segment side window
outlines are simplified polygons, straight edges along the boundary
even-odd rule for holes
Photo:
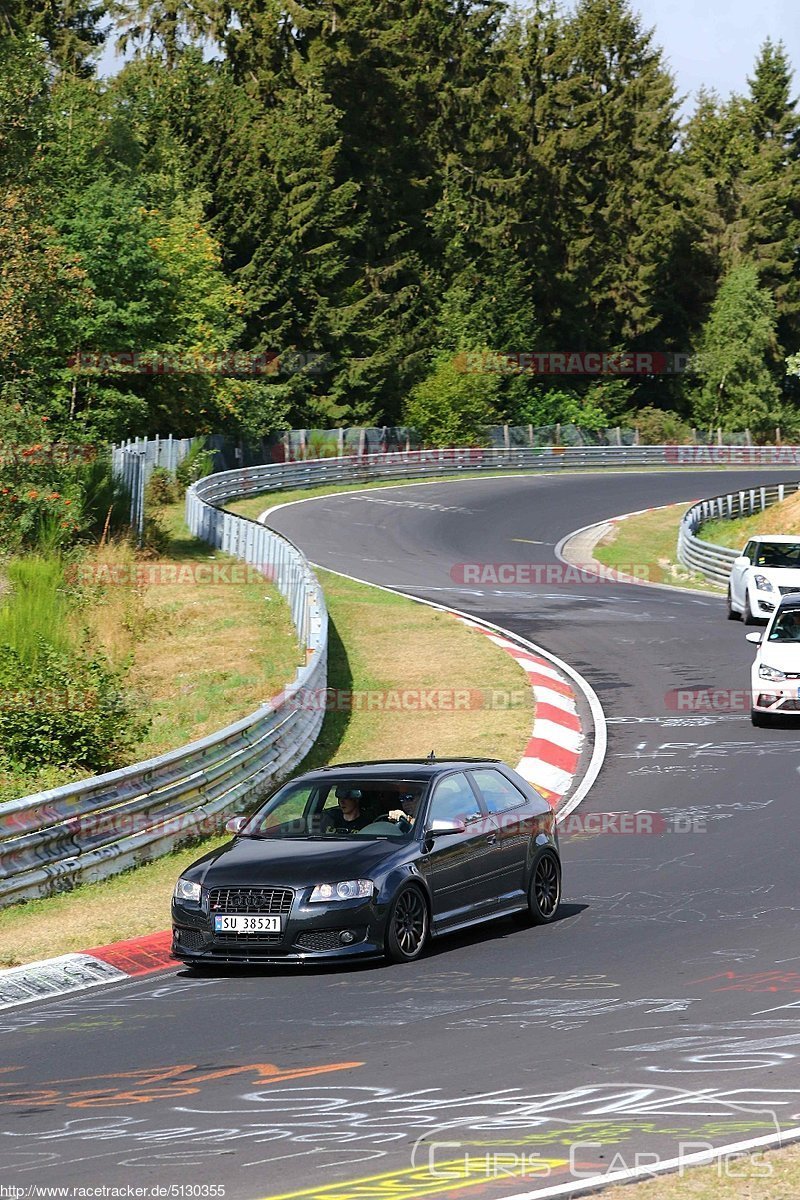
[[[464,773],[460,772],[446,777],[437,784],[433,795],[427,821],[460,819],[465,821],[478,813],[479,808],[477,800]]]
[[[749,541],[745,547],[743,553],[744,556],[750,559],[751,566],[754,564],[755,544],[753,541]]]
[[[489,812],[493,814],[501,813],[517,807],[525,802],[525,797],[516,787],[499,772],[491,769],[481,769],[472,772],[472,778],[477,785]]]

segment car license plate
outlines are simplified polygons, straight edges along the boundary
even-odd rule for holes
[[[278,933],[282,932],[282,918],[278,916],[231,914],[214,916],[214,933],[267,932]]]

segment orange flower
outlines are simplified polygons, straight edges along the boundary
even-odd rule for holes
[[[39,494],[37,490],[32,490],[28,492],[28,497],[31,499],[37,499]]]
[[[65,499],[64,503],[66,504],[64,505],[71,505],[71,500],[69,499]]]
[[[60,493],[56,492],[52,492],[49,496],[48,498],[52,500],[61,498],[60,497]]]

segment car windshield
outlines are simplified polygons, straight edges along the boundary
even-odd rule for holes
[[[341,777],[308,783],[297,783],[284,786],[252,815],[238,836],[274,839],[365,839],[388,838],[404,841],[412,836],[417,813],[426,785],[422,782],[391,778],[357,779]]]
[[[800,543],[775,543],[763,542],[756,545],[755,550],[754,566],[770,568],[778,568],[783,567],[800,568]]]
[[[778,615],[773,626],[768,635],[767,641],[777,643],[800,642],[800,610],[793,610]]]

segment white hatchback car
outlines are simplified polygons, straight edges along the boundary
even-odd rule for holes
[[[763,633],[754,632],[747,635],[747,640],[759,645],[751,671],[751,688],[752,696],[751,719],[755,726],[767,725],[773,716],[800,715],[800,596],[791,596],[781,601]]]
[[[800,592],[800,538],[795,535],[765,535],[750,539],[739,557],[733,562],[728,587],[728,618],[734,620],[741,617],[747,625],[768,619],[774,612],[783,597]]]

